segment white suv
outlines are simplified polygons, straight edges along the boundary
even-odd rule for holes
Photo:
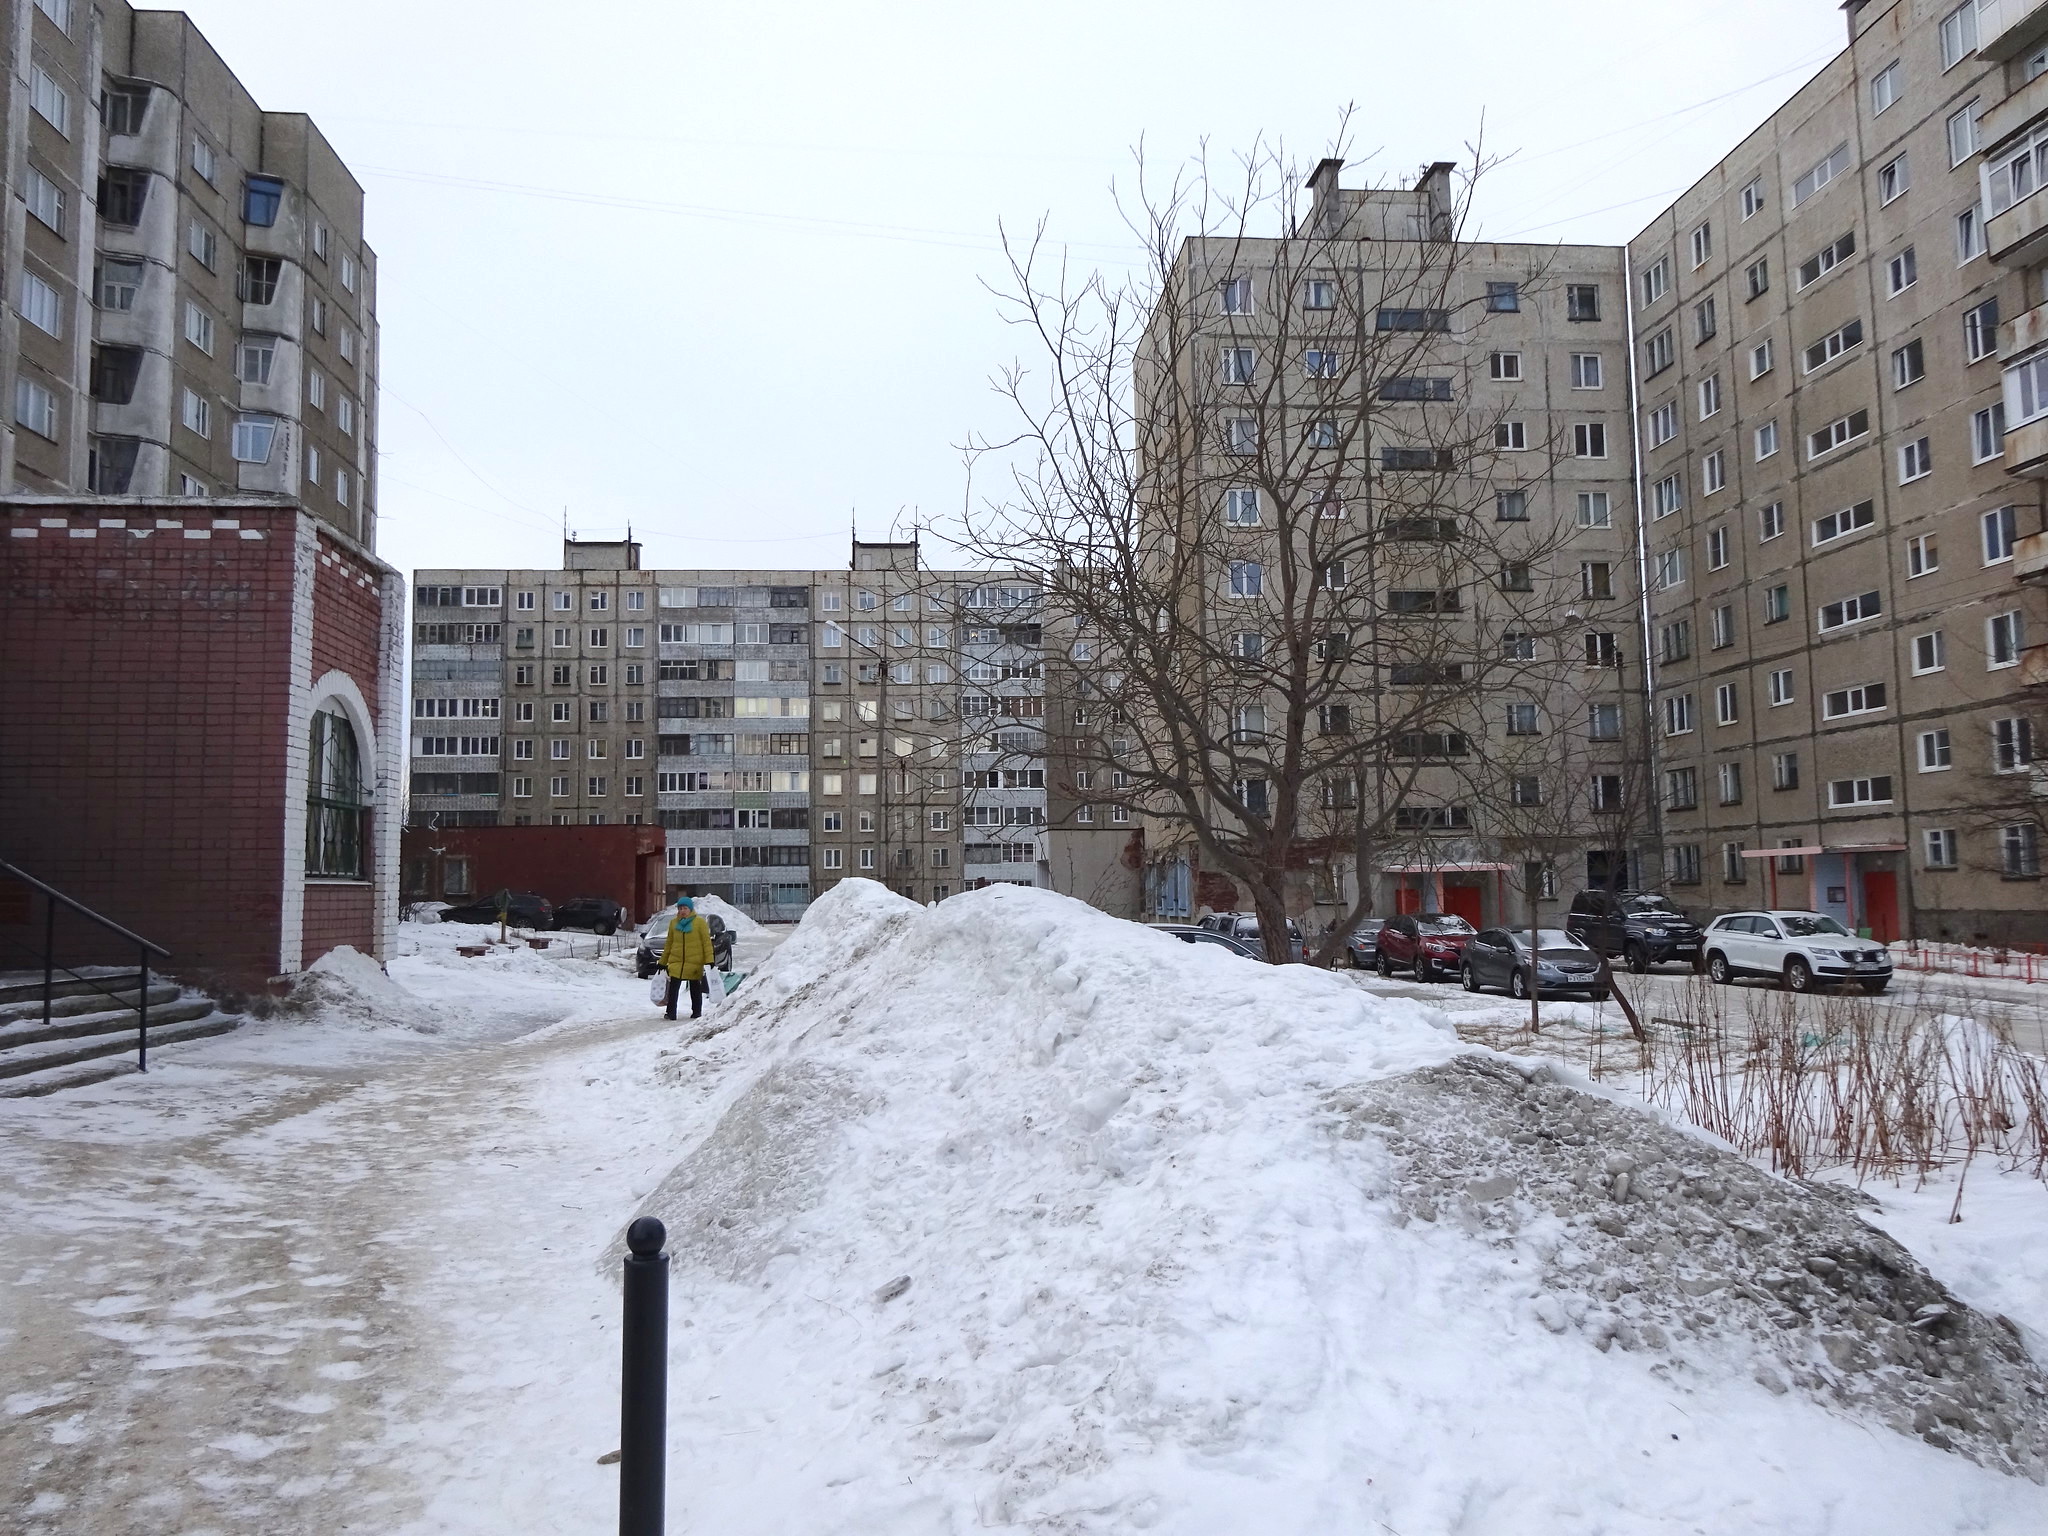
[[[1881,944],[1854,936],[1831,916],[1801,909],[1729,913],[1716,918],[1705,931],[1703,945],[1707,969],[1714,982],[1725,984],[1741,975],[1777,978],[1789,990],[1803,993],[1830,982],[1852,981],[1868,994],[1884,993],[1894,970],[1887,950]]]

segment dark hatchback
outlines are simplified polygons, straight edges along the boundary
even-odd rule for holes
[[[643,980],[650,978],[659,967],[659,957],[665,946],[669,928],[675,916],[674,908],[665,908],[645,923],[641,929],[635,955],[636,975]],[[736,936],[716,914],[704,914],[712,936],[714,967],[722,971],[731,970]]]
[[[1462,954],[1461,977],[1467,992],[1501,987],[1518,999],[1528,998],[1529,933],[1496,928],[1481,931],[1467,943]],[[1600,1002],[1610,994],[1599,955],[1565,931],[1538,929],[1537,934],[1537,987],[1542,996],[1579,991]]]
[[[506,905],[509,926],[547,931],[558,927],[554,906],[547,899],[533,893],[512,893]],[[499,899],[496,895],[444,909],[439,920],[443,922],[481,924],[498,923],[500,907]]]
[[[1154,931],[1164,933],[1187,944],[1212,946],[1235,956],[1263,962],[1265,958],[1263,949],[1224,933],[1192,925],[1160,923],[1147,925]]]

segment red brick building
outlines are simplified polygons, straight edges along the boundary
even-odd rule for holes
[[[405,900],[442,900],[459,904],[504,890],[542,895],[558,905],[578,896],[606,897],[620,902],[638,923],[666,904],[666,833],[658,825],[612,825],[407,827],[402,837]]]
[[[293,503],[269,498],[0,497],[1,654],[5,654],[4,738],[0,738],[0,855],[172,951],[172,972],[244,986],[299,970],[341,943],[384,957],[396,924],[404,740],[404,580],[362,546]]]

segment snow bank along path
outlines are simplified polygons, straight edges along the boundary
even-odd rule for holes
[[[670,1517],[678,1530],[931,1533],[975,1530],[1228,1532],[2041,1531],[2048,1521],[2041,1470],[2043,1382],[2009,1329],[1968,1312],[1891,1242],[1818,1194],[1765,1176],[1704,1141],[1461,1044],[1424,1008],[1304,967],[1263,968],[1112,920],[1052,894],[1000,886],[923,909],[860,880],[830,891],[717,1022],[751,1040],[676,1168],[642,1207],[669,1222],[676,1261]]]

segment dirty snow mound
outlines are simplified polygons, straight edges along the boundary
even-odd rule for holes
[[[1378,1135],[1394,1150],[1398,1171],[1393,1196],[1403,1217],[1452,1222],[1483,1242],[1515,1244],[1530,1253],[1544,1288],[1530,1310],[1547,1329],[1646,1354],[1682,1380],[1701,1348],[1748,1347],[1757,1380],[1775,1393],[1797,1390],[1987,1464],[2040,1479],[2048,1465],[2048,1383],[2026,1354],[2015,1324],[1975,1313],[1946,1291],[1902,1246],[1852,1215],[1846,1192],[1794,1185],[1638,1112],[1562,1085],[1541,1065],[1468,1057],[1335,1097],[1349,1135]]]
[[[1526,1113],[1521,1077],[1459,1044],[1429,1011],[1306,967],[1264,967],[1154,933],[1045,892],[997,886],[923,909],[862,880],[830,890],[719,1016],[720,1048],[747,1053],[694,1145],[642,1208],[670,1223],[679,1297],[671,1437],[688,1459],[692,1529],[866,1532],[1425,1532],[2037,1532],[2048,1518],[2044,1491],[1940,1448],[2031,1471],[2041,1443],[2039,1378],[2009,1334],[1962,1309],[1897,1248],[1838,1209],[1635,1113],[1547,1083]]]
[[[298,976],[280,1011],[287,1013],[368,1026],[392,1025],[422,1033],[438,1033],[445,1025],[441,1010],[421,999],[392,979],[375,959],[345,944],[323,955]]]

